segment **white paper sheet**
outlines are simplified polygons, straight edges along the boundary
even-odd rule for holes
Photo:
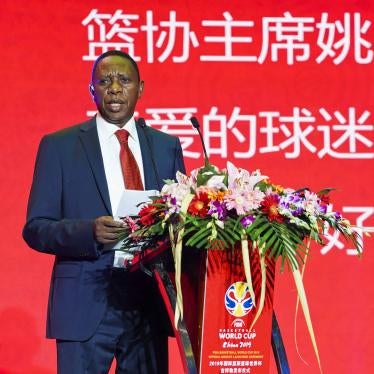
[[[155,190],[147,190],[143,191],[133,190],[125,190],[122,196],[114,219],[121,219],[118,217],[133,216],[137,216],[139,212],[143,205],[151,202],[150,197],[155,196],[159,196],[159,191]],[[123,267],[124,261],[131,261],[134,256],[130,254],[122,251],[115,251],[114,267]],[[114,245],[111,249],[120,249],[122,245],[123,241],[120,241]]]
[[[160,191],[154,190],[147,190],[143,191],[133,190],[125,190],[121,198],[117,211],[115,215],[118,217],[131,216],[137,216],[139,211],[142,206],[138,206],[139,204],[151,202],[150,196],[158,196]]]

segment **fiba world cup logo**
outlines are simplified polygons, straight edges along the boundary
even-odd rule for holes
[[[232,315],[236,317],[240,317],[244,316],[249,313],[253,306],[253,302],[250,296],[248,284],[244,282],[235,282],[229,286],[226,292],[225,297],[225,306],[228,312]]]

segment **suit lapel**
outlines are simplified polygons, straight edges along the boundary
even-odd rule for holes
[[[80,138],[81,140],[92,170],[98,189],[103,200],[106,208],[109,214],[112,215],[112,212],[109,194],[102,157],[100,145],[98,137],[97,129],[96,124],[96,119],[94,118],[89,121],[84,123],[81,127]]]
[[[144,175],[145,183],[145,189],[157,189],[158,187],[157,181],[154,169],[152,162],[152,158],[151,151],[148,144],[144,131],[147,131],[147,129],[143,129],[138,125],[136,125],[137,132],[141,151],[143,166]],[[152,148],[152,140],[150,135],[147,136],[150,142]]]

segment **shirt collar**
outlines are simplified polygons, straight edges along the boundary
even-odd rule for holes
[[[96,116],[96,121],[98,129],[103,136],[104,138],[108,139],[112,136],[113,136],[116,131],[120,129],[119,127],[107,121],[101,116],[99,112],[98,112]],[[130,137],[137,141],[138,139],[136,127],[136,123],[133,115],[130,119],[122,128],[128,131],[130,135]]]

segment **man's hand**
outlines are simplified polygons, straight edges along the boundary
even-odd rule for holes
[[[110,216],[102,216],[97,218],[94,222],[94,232],[95,238],[98,243],[105,244],[113,243],[117,241],[120,233],[122,233],[125,226],[121,221],[116,221]]]

